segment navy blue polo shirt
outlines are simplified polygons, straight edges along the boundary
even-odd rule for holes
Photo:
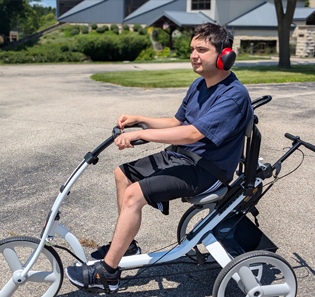
[[[211,161],[224,171],[231,181],[242,154],[245,129],[248,123],[253,116],[253,111],[249,94],[246,88],[240,82],[232,71],[227,78],[215,85],[207,88],[206,83],[203,77],[196,79],[190,87],[179,109],[174,116],[185,125],[192,125],[198,129],[205,137],[197,142],[185,145],[181,145],[182,148],[193,152]]]

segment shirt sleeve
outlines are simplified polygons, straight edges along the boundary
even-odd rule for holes
[[[235,98],[228,96],[222,96],[207,112],[193,122],[192,125],[196,127],[203,135],[209,139],[217,146],[218,146],[228,137],[235,131],[239,130],[239,126],[244,118],[244,114],[246,109],[246,104],[240,105],[238,101],[245,102],[245,100],[235,100],[240,98]]]

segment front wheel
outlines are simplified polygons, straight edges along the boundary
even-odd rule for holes
[[[26,276],[26,281],[20,285],[15,283],[12,278],[13,272],[24,269],[38,247],[40,240],[36,238],[21,236],[4,239],[0,241],[0,297],[18,296],[29,297],[41,296],[44,297],[51,297],[56,296],[62,284],[64,272],[62,263],[58,254],[52,247],[44,246],[36,262]]]
[[[214,284],[212,297],[263,297],[267,296],[278,297],[295,297],[297,293],[297,282],[295,274],[289,263],[284,259],[278,255],[270,252],[262,251],[254,251],[245,253],[235,258],[224,267],[219,274]]]

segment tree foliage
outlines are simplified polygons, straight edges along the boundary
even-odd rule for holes
[[[279,49],[279,62],[278,67],[281,68],[287,68],[287,69],[291,67],[290,60],[290,31],[297,0],[287,0],[287,6],[285,12],[284,11],[282,0],[274,0],[275,4],[278,22],[278,27]]]
[[[38,4],[31,6],[28,0],[21,0],[17,1],[7,0],[0,0],[0,35],[9,36],[10,30],[15,30],[22,31],[23,35],[27,35],[35,33],[38,29],[46,23],[52,23],[54,18],[56,21],[56,9],[51,7],[44,7]]]
[[[24,14],[24,7],[29,3],[25,0],[18,1],[0,0],[0,35],[7,36],[8,36],[14,25],[14,20],[16,20],[18,16],[23,16]]]

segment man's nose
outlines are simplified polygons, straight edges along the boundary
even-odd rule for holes
[[[191,58],[198,58],[197,51],[196,50],[192,50],[191,53]]]

